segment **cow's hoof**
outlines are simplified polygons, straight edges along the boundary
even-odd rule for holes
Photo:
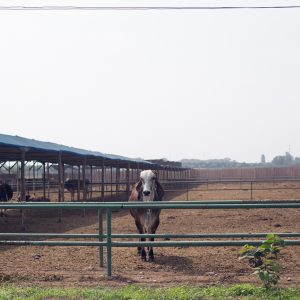
[[[146,261],[146,253],[144,249],[141,251],[141,259],[144,261]]]

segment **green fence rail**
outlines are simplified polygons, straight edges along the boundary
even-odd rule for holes
[[[22,209],[22,211],[29,209],[98,209],[98,234],[92,234],[27,233],[0,233],[0,245],[18,245],[49,246],[90,246],[99,247],[99,257],[100,267],[104,267],[104,246],[106,249],[106,263],[107,275],[111,277],[112,271],[112,248],[117,247],[135,247],[140,246],[144,247],[148,246],[157,247],[200,247],[241,246],[246,244],[255,245],[259,245],[263,240],[255,240],[252,238],[261,238],[265,237],[267,233],[211,233],[193,234],[189,233],[185,234],[168,233],[164,234],[113,234],[111,229],[112,217],[112,211],[117,209],[144,208],[177,209],[239,209],[284,208],[300,208],[300,200],[271,201],[242,201],[238,200],[228,201],[223,201],[206,201],[156,202],[107,202],[103,203],[87,202],[57,202],[35,203],[31,202],[23,203],[14,203],[0,202],[0,209]],[[198,241],[193,240],[153,241],[117,241],[113,239],[134,238],[142,238],[187,239],[201,239],[206,238],[215,240],[202,240]],[[71,239],[97,239],[97,241],[88,241],[42,240],[24,240],[25,238],[41,238],[48,239],[52,238]],[[281,237],[294,238],[300,238],[300,233],[275,233]],[[293,240],[289,239],[285,241],[286,245],[295,246],[300,246],[300,239]],[[103,212],[106,212],[106,234],[103,233]],[[250,238],[250,240],[230,240],[230,238]],[[11,240],[8,238],[18,238],[23,240]],[[227,240],[216,240],[222,238]]]

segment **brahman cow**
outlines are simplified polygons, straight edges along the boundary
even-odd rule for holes
[[[135,184],[130,196],[129,201],[145,201],[143,202],[161,201],[164,195],[164,191],[157,179],[156,173],[151,170],[145,170],[140,173],[140,178],[139,182]],[[140,234],[155,234],[160,222],[159,217],[160,213],[160,209],[142,208],[137,209],[130,209],[130,212],[135,221],[137,229]],[[138,255],[141,255],[141,260],[147,260],[147,256],[144,247],[138,247]],[[153,247],[148,247],[148,261],[154,261],[154,256]],[[145,238],[141,238],[140,241],[145,241]],[[150,241],[154,241],[154,238],[150,238]]]

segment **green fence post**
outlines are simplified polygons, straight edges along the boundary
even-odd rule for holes
[[[102,208],[99,208],[98,211],[98,231],[99,241],[102,242],[103,240],[103,228],[102,211],[103,211]],[[99,255],[100,267],[102,267],[104,266],[103,259],[103,245],[100,245],[99,248]]]
[[[106,223],[107,227],[106,231],[107,253],[107,276],[110,277],[111,277],[111,256],[112,252],[111,245],[111,212],[110,208],[107,208],[106,211]]]

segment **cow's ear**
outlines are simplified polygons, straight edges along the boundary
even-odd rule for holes
[[[157,180],[156,183],[156,188],[159,199],[159,201],[161,201],[164,195],[164,190],[161,185]]]
[[[142,185],[142,181],[140,179],[138,183],[137,183],[135,187],[138,192],[140,191]]]

